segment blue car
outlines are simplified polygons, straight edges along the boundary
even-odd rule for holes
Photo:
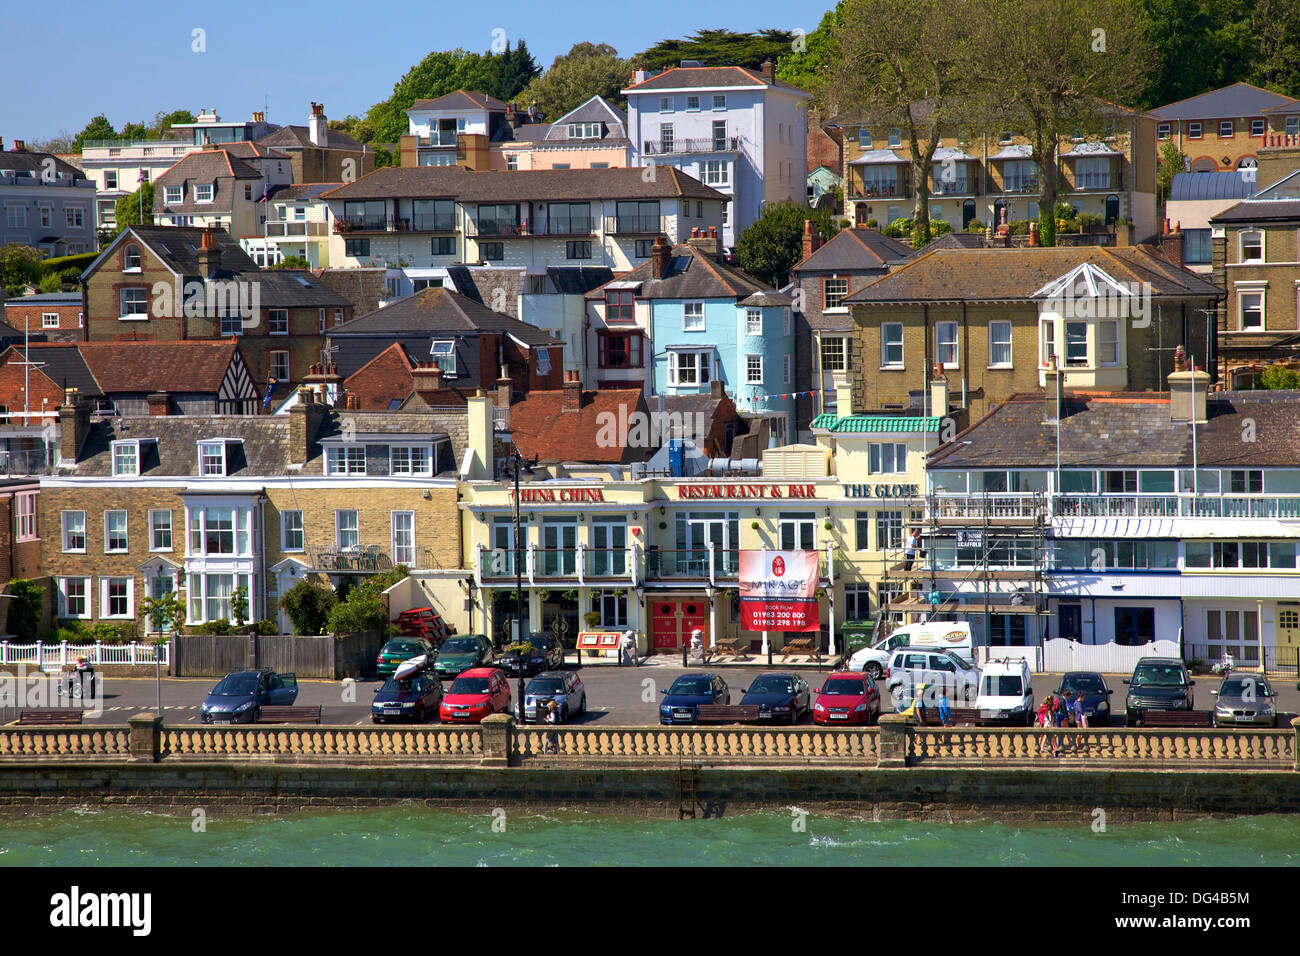
[[[267,667],[260,670],[235,671],[226,675],[211,692],[200,708],[201,723],[255,723],[259,718],[262,706],[289,706],[295,702],[298,692],[295,674],[280,675]]]
[[[702,704],[730,704],[729,689],[720,675],[704,673],[684,675],[676,679],[669,689],[661,692],[666,695],[660,705],[660,724],[692,724],[697,721],[698,706]]]
[[[1062,696],[1066,693],[1083,695],[1082,705],[1090,727],[1111,725],[1111,715],[1109,698],[1112,693],[1101,674],[1093,672],[1068,672],[1063,675],[1057,694]]]
[[[786,673],[760,675],[745,692],[739,704],[758,706],[758,719],[767,722],[785,721],[792,724],[809,711],[810,703],[810,690],[807,684],[797,675]]]

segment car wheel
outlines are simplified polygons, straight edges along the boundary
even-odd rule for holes
[[[381,724],[382,722],[381,718],[376,717],[372,716],[372,722],[375,724]]]
[[[883,673],[882,667],[877,662],[870,662],[866,668],[866,672],[872,681],[879,680]]]

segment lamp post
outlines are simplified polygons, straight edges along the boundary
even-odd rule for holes
[[[504,441],[511,441],[510,461],[514,487],[513,513],[514,552],[516,573],[515,642],[522,640],[522,630],[520,623],[523,607],[522,569],[523,561],[523,544],[521,531],[520,472],[526,469],[530,475],[537,461],[535,457],[530,461],[519,454],[518,448],[513,444],[511,432],[508,430],[497,434]]]

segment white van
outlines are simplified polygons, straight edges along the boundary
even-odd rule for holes
[[[911,647],[951,651],[968,663],[973,663],[972,635],[969,622],[941,621],[903,625],[894,629],[890,634],[873,645],[856,651],[849,659],[849,670],[867,673],[872,678],[880,678],[888,666],[892,652],[898,648]]]
[[[1022,657],[987,662],[982,669],[978,695],[975,705],[981,721],[999,721],[1016,725],[1033,726],[1035,711],[1029,664]]]

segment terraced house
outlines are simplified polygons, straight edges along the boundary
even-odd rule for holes
[[[44,493],[42,559],[57,585],[59,618],[134,623],[141,632],[149,627],[142,614],[143,600],[170,592],[184,597],[191,625],[230,617],[235,589],[246,588],[250,619],[278,618],[282,632],[289,624],[277,611],[278,597],[304,576],[317,574],[336,583],[341,576],[368,575],[400,563],[415,568],[456,568],[460,556],[453,434],[463,441],[465,417],[333,411],[308,391],[285,416],[95,417],[74,389],[61,410],[61,460]]]
[[[36,248],[43,257],[62,256],[93,251],[96,246],[95,184],[78,169],[52,154],[27,151],[24,141],[15,141],[12,149],[4,151],[0,142],[0,209],[4,217],[0,222],[0,244],[18,244]]]

